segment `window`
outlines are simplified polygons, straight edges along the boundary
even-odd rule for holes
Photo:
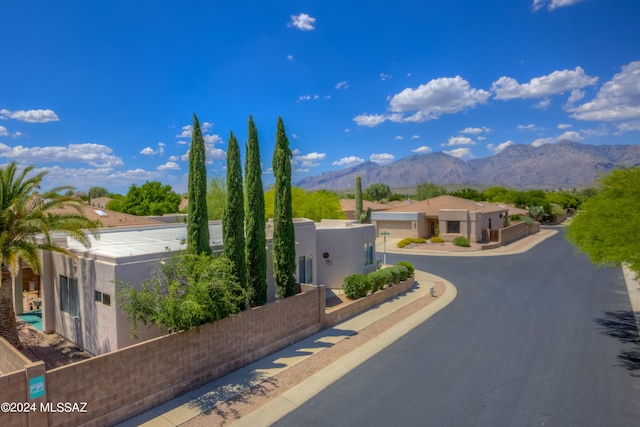
[[[298,283],[306,283],[308,284],[313,283],[312,266],[312,257],[300,256],[298,262]]]
[[[110,295],[108,294],[103,293],[99,291],[94,291],[94,300],[103,304],[107,306],[110,306]]]
[[[368,242],[364,243],[364,265],[371,265],[373,264],[374,254],[374,244],[371,242]]]
[[[459,234],[460,232],[460,221],[447,221],[447,233],[455,234]]]
[[[60,310],[72,316],[79,316],[78,286],[77,279],[68,278],[64,276],[60,276]]]

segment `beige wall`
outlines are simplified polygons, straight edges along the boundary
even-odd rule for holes
[[[376,269],[376,256],[375,249],[376,231],[374,225],[354,223],[350,221],[336,221],[324,220],[316,225],[317,229],[316,246],[317,283],[324,285],[330,288],[341,288],[345,277],[355,273],[368,273]],[[365,266],[364,243],[372,244],[373,250],[373,263]],[[325,252],[328,256],[324,257]]]

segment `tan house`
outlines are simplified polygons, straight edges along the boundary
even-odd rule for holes
[[[357,218],[355,218],[355,199],[340,199],[341,210],[345,213],[347,219],[353,220]],[[363,200],[362,203],[363,204],[362,209],[364,214],[369,207],[373,212],[383,211],[388,209],[393,206],[389,204],[384,204]]]
[[[438,235],[446,241],[452,240],[456,237],[463,236],[474,242],[489,242],[497,234],[491,232],[508,226],[509,207],[505,205],[486,202],[479,202],[447,195],[443,195],[422,201],[416,201],[381,212],[373,212],[372,221],[376,226],[378,235],[383,231],[389,232],[391,236],[400,238],[409,237],[417,237],[428,238]]]
[[[91,248],[86,248],[66,236],[55,237],[57,244],[72,250],[77,255],[75,259],[59,253],[41,251],[42,262],[40,276],[35,276],[29,267],[23,268],[14,279],[14,308],[17,314],[23,313],[23,297],[25,287],[38,287],[43,331],[58,333],[93,354],[102,354],[140,342],[131,338],[130,324],[124,312],[118,308],[116,297],[117,281],[124,281],[131,284],[140,284],[156,272],[161,261],[186,248],[186,224],[181,222],[169,224],[159,223],[143,226],[101,228],[98,240],[90,236]],[[355,273],[366,273],[375,270],[375,227],[370,224],[357,224],[352,221],[332,221],[316,223],[307,219],[295,219],[294,224],[296,243],[296,277],[300,283],[324,284],[330,287],[341,287],[344,276]],[[216,252],[222,252],[222,227],[220,221],[211,221],[209,225],[211,247]],[[267,239],[267,265],[268,301],[276,300],[270,256],[271,240]],[[147,328],[141,327],[139,335],[142,340],[161,335],[156,327]]]

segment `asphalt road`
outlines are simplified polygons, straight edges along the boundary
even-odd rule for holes
[[[640,426],[640,348],[621,268],[594,268],[584,256],[577,256],[561,232],[524,254],[492,257],[443,257],[387,255],[389,263],[409,259],[417,268],[443,277],[456,285],[459,295],[449,306],[279,421],[278,426]]]

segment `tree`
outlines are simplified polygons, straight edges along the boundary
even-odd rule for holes
[[[88,189],[88,196],[89,200],[92,200],[96,198],[109,196],[109,193],[107,189],[102,187],[96,186],[94,186]]]
[[[53,239],[53,233],[62,233],[89,247],[89,242],[84,230],[96,235],[97,224],[77,212],[71,212],[64,207],[79,207],[80,200],[58,194],[72,187],[60,187],[47,192],[46,197],[37,194],[46,172],[27,177],[33,169],[31,165],[19,172],[16,163],[12,162],[0,171],[0,257],[2,272],[2,280],[0,286],[0,335],[15,347],[21,347],[17,331],[12,288],[12,278],[17,274],[21,261],[30,266],[35,274],[39,274],[40,268],[39,249],[67,254],[72,258],[76,256],[66,248],[56,245]]]
[[[387,198],[391,195],[391,191],[390,187],[386,184],[382,183],[373,183],[366,189],[366,193],[374,200],[378,202],[382,201]]]
[[[363,210],[362,193],[361,176],[355,176],[355,206],[354,219],[360,222]]]
[[[307,194],[304,190],[298,187],[291,187],[292,213],[292,218],[301,218],[305,217],[304,206]],[[268,190],[268,191],[264,193],[265,207],[265,219],[274,218],[275,206],[275,195],[276,191],[274,187]]]
[[[323,219],[345,219],[346,217],[342,209],[338,195],[326,190],[320,190],[308,193],[307,193],[302,206],[304,212],[303,217],[317,222]]]
[[[640,173],[640,167],[636,166],[628,169],[615,169],[601,180],[601,190],[594,196],[585,201],[580,210],[571,223],[567,235],[567,239],[576,246],[579,251],[585,253],[594,264],[601,265],[617,265],[627,262],[632,270],[640,275],[640,241],[638,237],[640,233]]]
[[[243,287],[246,283],[244,212],[244,199],[243,182],[239,146],[237,140],[231,131],[228,142],[227,161],[227,200],[224,211],[224,215],[222,223],[223,233],[224,254],[233,264],[233,271]]]
[[[159,265],[159,271],[150,279],[142,283],[141,288],[122,282],[118,283],[117,299],[119,307],[125,312],[132,323],[132,336],[137,338],[138,326],[140,322],[146,325],[154,324],[166,328],[168,332],[192,329],[198,330],[200,325],[218,320],[239,312],[243,309],[245,299],[244,290],[234,273],[232,262],[222,255],[211,260],[211,256],[203,253],[196,255],[184,253],[172,257],[168,262]]]
[[[158,181],[148,181],[139,187],[134,184],[130,187],[127,194],[121,204],[121,212],[139,216],[154,215],[160,215],[178,212],[181,199],[180,195],[173,191],[171,185],[163,185]]]
[[[452,197],[453,196],[470,200],[478,201],[482,201],[484,198],[484,194],[472,188],[465,188],[449,193]]]
[[[245,252],[247,271],[247,289],[250,295],[250,306],[264,305],[267,301],[267,284],[266,280],[267,266],[265,219],[265,201],[260,160],[260,155],[257,130],[252,117],[250,115],[248,126],[248,141],[246,149],[245,176],[246,200],[246,248]]]
[[[416,194],[415,196],[416,200],[424,200],[442,195],[446,195],[447,193],[446,189],[443,187],[430,182],[424,182],[416,185]]]
[[[195,112],[193,118],[193,129],[191,145],[189,152],[188,201],[187,234],[187,251],[192,254],[197,254],[204,253],[209,255],[212,253],[209,241],[208,214],[206,200],[206,164],[204,140],[201,131],[199,122]]]
[[[227,191],[226,178],[219,176],[214,176],[208,182],[206,198],[207,202],[208,216],[208,220],[221,220],[223,217],[227,196]]]
[[[275,186],[273,247],[272,252],[274,280],[276,284],[276,293],[278,298],[285,298],[295,295],[295,240],[292,210],[291,183],[291,159],[292,155],[281,117],[279,117],[277,124],[276,143],[272,166],[276,179]]]

